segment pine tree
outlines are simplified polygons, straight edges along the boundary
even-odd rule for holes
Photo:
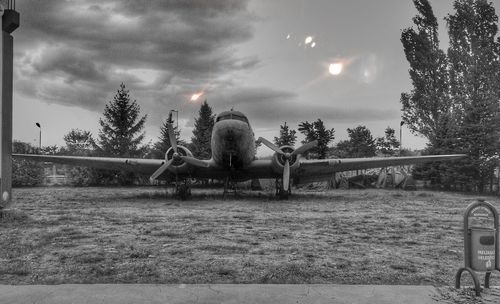
[[[301,133],[305,135],[305,140],[301,142],[304,144],[310,142],[314,140],[318,140],[318,146],[310,150],[311,153],[315,153],[319,159],[323,159],[327,157],[328,151],[328,146],[331,141],[335,138],[335,133],[334,128],[330,129],[326,129],[322,120],[318,118],[317,120],[311,123],[307,121],[300,123],[298,129]]]
[[[148,145],[140,146],[146,133],[142,132],[146,121],[147,114],[139,118],[140,108],[136,101],[130,101],[129,92],[122,83],[113,99],[105,107],[103,115],[105,117],[98,119],[101,126],[99,133],[99,145],[96,146],[98,153],[103,156],[124,157],[140,157],[144,156],[148,149]],[[117,183],[121,185],[128,185],[133,183],[136,178],[134,173],[121,171],[117,174],[112,171],[98,171],[99,175],[98,180],[103,184],[110,184]]]
[[[147,116],[147,114],[139,118],[140,108],[135,100],[131,102],[128,89],[127,91],[125,86],[122,82],[113,99],[105,107],[103,115],[105,117],[98,120],[101,126],[99,134],[99,143],[101,152],[104,156],[127,157],[141,157],[147,147],[141,145],[145,135],[143,131]]]
[[[178,127],[173,125],[174,122],[172,118],[172,113],[170,113],[168,118],[164,121],[160,127],[160,135],[157,142],[153,145],[152,158],[163,158],[165,154],[171,146],[170,140],[170,136],[168,131],[168,127],[169,123],[174,129],[175,138],[178,145],[186,146],[186,142],[180,138],[180,130],[178,130]]]
[[[297,138],[295,130],[290,130],[289,127],[285,121],[284,125],[280,125],[280,136],[278,137],[274,137],[274,142],[278,147],[285,146],[294,146]]]
[[[201,105],[198,114],[198,116],[195,120],[195,126],[193,130],[193,136],[191,139],[191,145],[193,156],[200,159],[209,159],[211,156],[211,139],[212,131],[215,121],[215,114],[213,114],[212,109],[205,100]]]

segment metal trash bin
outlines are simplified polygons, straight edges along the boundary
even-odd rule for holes
[[[490,228],[476,227],[470,227],[471,239],[471,268],[476,271],[492,271],[495,267],[495,248],[496,244],[495,235],[495,229]]]

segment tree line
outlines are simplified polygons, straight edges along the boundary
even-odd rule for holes
[[[16,141],[12,144],[14,153],[36,153],[57,155],[107,157],[160,158],[165,157],[165,153],[171,146],[168,129],[168,124],[173,126],[172,111],[160,127],[160,135],[156,142],[144,144],[145,133],[143,129],[148,115],[140,115],[140,107],[136,100],[131,100],[129,92],[122,82],[112,101],[106,103],[102,117],[98,120],[100,127],[98,138],[94,138],[90,131],[75,129],[70,130],[64,137],[65,147],[49,146],[38,149],[26,143]],[[324,158],[334,155],[342,157],[364,157],[373,156],[378,151],[385,155],[391,155],[398,149],[399,143],[394,136],[394,130],[388,127],[385,137],[374,139],[369,130],[363,126],[348,130],[350,139],[341,142],[335,147],[329,146],[335,137],[334,129],[327,129],[321,119],[311,122],[306,121],[298,124],[298,131],[305,135],[304,143],[318,139],[318,146],[310,151],[307,157],[316,158]],[[106,170],[83,167],[68,167],[66,171],[66,178],[74,186],[120,185],[143,184],[148,183],[147,177],[138,176],[131,172]],[[211,155],[211,136],[216,116],[206,99],[201,105],[194,123],[193,135],[189,143],[182,140],[177,126],[174,126],[174,133],[178,144],[186,146],[198,159],[209,159]],[[44,171],[42,164],[23,160],[13,159],[13,186],[34,186],[43,183]],[[279,136],[275,138],[275,144],[279,146],[289,145],[294,146],[297,138],[295,130],[291,130],[286,122],[280,126]]]
[[[140,116],[140,107],[136,100],[131,100],[129,93],[124,84],[122,83],[111,101],[105,105],[103,115],[99,120],[100,128],[98,138],[94,138],[90,131],[75,129],[70,130],[64,137],[65,147],[50,146],[39,149],[25,143],[14,141],[13,146],[13,153],[34,153],[77,156],[137,158],[164,158],[167,151],[171,146],[168,129],[168,125],[173,123],[172,112],[160,127],[160,135],[156,142],[144,144],[145,133],[144,128],[147,115]],[[148,178],[137,175],[131,172],[98,169],[83,167],[68,167],[66,177],[73,186],[121,185],[144,184],[149,182]],[[210,139],[215,117],[206,100],[201,106],[196,120],[191,142],[187,143],[180,138],[180,131],[176,125],[173,129],[178,144],[187,146],[197,158],[208,159],[211,155]],[[44,177],[43,166],[39,163],[23,160],[13,159],[13,186],[34,186],[42,183]]]
[[[495,169],[499,167],[500,131],[500,39],[498,35],[498,17],[492,4],[486,0],[454,0],[453,12],[445,16],[449,45],[446,51],[441,48],[439,37],[439,23],[428,0],[412,0],[418,13],[412,20],[413,26],[402,30],[400,39],[404,53],[409,64],[409,73],[412,89],[401,94],[402,120],[413,133],[425,137],[429,142],[425,154],[465,153],[469,157],[455,162],[439,162],[417,167],[413,173],[415,177],[429,180],[437,187],[481,192],[493,184]],[[140,110],[135,100],[131,101],[127,90],[122,83],[113,100],[106,105],[103,116],[99,121],[101,128],[96,140],[89,132],[82,130],[71,130],[65,137],[66,147],[44,147],[43,153],[57,153],[75,155],[161,158],[170,145],[166,126],[173,118],[167,119],[160,128],[160,138],[153,144],[144,144],[144,126],[147,116],[140,116]],[[399,147],[392,128],[387,127],[384,138],[374,138],[364,125],[347,130],[349,139],[330,145],[335,138],[334,128],[328,130],[321,119],[311,122],[301,122],[296,129],[304,135],[304,142],[318,139],[318,147],[310,151],[308,157],[367,157],[377,155],[394,155]],[[200,108],[190,143],[180,141],[180,129],[175,132],[177,140],[188,147],[197,158],[209,158],[211,154],[209,142],[215,116],[206,100]],[[117,173],[85,168],[74,168],[74,180],[81,178],[76,184],[100,184],[104,183],[127,184],[138,182],[138,177],[126,172]],[[295,145],[297,132],[284,123],[274,142],[278,145]],[[13,164],[14,170],[28,176],[29,170],[25,172],[21,162]],[[21,142],[14,145],[15,152],[26,148]]]
[[[401,34],[401,40],[406,58],[409,63],[409,75],[413,86],[412,91],[401,93],[402,119],[413,133],[424,136],[429,142],[426,152],[430,154],[464,153],[469,156],[465,159],[455,162],[436,163],[418,168],[415,173],[419,177],[429,179],[437,186],[449,189],[456,189],[470,191],[484,191],[487,185],[493,186],[494,170],[498,167],[500,142],[500,40],[497,36],[498,30],[498,18],[492,3],[485,0],[454,0],[453,5],[454,12],[445,17],[449,41],[449,46],[446,52],[441,47],[438,32],[438,21],[428,0],[413,0],[418,13],[413,19],[414,26],[403,30]]]
[[[400,143],[396,138],[394,129],[390,127],[385,128],[385,136],[375,138],[367,127],[360,125],[354,128],[347,128],[348,139],[339,141],[336,145],[331,144],[335,138],[335,132],[334,128],[329,129],[325,127],[324,123],[319,117],[316,121],[310,122],[306,121],[298,124],[298,131],[303,134],[305,138],[301,143],[304,144],[316,140],[318,141],[318,145],[309,151],[305,156],[311,158],[319,159],[332,158],[343,158],[383,156],[393,156],[400,153]],[[286,122],[280,126],[280,133],[278,137],[274,137],[274,143],[278,146],[294,146],[297,139],[296,130],[290,128]]]

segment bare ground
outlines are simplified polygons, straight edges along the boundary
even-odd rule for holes
[[[385,190],[340,190],[317,192],[300,191],[287,201],[276,200],[270,192],[244,192],[240,198],[230,196],[224,199],[220,190],[195,190],[191,201],[179,201],[165,195],[165,190],[158,188],[32,188],[14,190],[14,209],[5,212],[0,221],[0,284],[108,283],[329,283],[352,284],[421,284],[439,286],[444,295],[448,293],[444,286],[453,286],[455,273],[463,263],[463,212],[468,204],[482,197],[500,208],[500,200],[496,197],[483,197],[441,192]],[[491,284],[498,285],[495,273]]]

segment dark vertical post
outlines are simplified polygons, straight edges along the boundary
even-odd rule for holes
[[[39,124],[38,122],[34,124],[39,128],[39,149],[40,149],[39,153],[41,153],[41,145],[42,147],[41,142],[41,127],[40,123]]]
[[[0,58],[1,62],[1,94],[0,134],[1,138],[0,145],[0,169],[1,173],[0,182],[0,209],[7,207],[11,201],[12,165],[12,109],[13,75],[13,37],[11,34],[19,25],[19,13],[14,10],[14,1],[8,1],[8,8],[3,11],[2,21],[1,54]]]
[[[498,161],[497,164],[498,173],[497,175],[498,179],[497,182],[498,180],[497,185],[497,195],[500,195],[500,161]]]
[[[402,144],[402,127],[404,123],[404,121],[401,121],[400,123],[400,127],[399,132],[400,130],[399,134],[400,132],[399,136],[400,134],[399,138],[400,136],[400,141],[399,156],[401,156]]]

